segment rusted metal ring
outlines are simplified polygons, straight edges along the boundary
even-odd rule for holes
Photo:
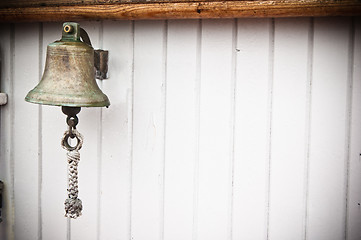
[[[61,144],[63,148],[69,151],[80,150],[82,146],[83,140],[82,136],[81,135],[77,130],[73,129],[72,132],[68,131],[66,131],[62,139],[62,140]],[[74,138],[74,136],[77,140],[77,144],[75,146],[71,146],[68,141],[69,141],[69,138]]]
[[[66,123],[67,123],[69,127],[71,127],[75,129],[79,121],[78,117],[76,115],[74,116],[67,116]]]

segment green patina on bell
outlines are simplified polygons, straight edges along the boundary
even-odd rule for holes
[[[110,105],[109,99],[100,89],[97,84],[95,79],[94,60],[94,50],[91,45],[81,41],[80,36],[84,40],[79,24],[70,22],[63,25],[62,36],[61,40],[53,42],[47,46],[47,54],[45,68],[41,81],[36,87],[27,94],[25,100],[32,103],[58,106],[77,107],[102,107]]]

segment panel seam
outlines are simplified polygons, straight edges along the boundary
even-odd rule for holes
[[[307,69],[307,78],[306,101],[306,119],[305,134],[306,132],[305,151],[304,176],[304,205],[303,228],[303,239],[306,240],[307,238],[308,216],[308,206],[309,184],[309,160],[310,156],[311,126],[311,117],[312,95],[312,91],[313,69],[313,56],[314,34],[314,19],[310,18],[308,41],[308,46]]]
[[[42,120],[42,107],[40,104],[38,107],[38,239],[41,240],[42,238],[42,167],[43,155],[42,148],[43,150],[42,141],[42,127],[43,129]],[[39,64],[38,75],[39,79],[40,79],[42,75],[42,71],[43,49],[43,24],[39,22],[39,54],[38,58]]]
[[[101,205],[102,197],[101,199],[102,179],[102,157],[103,139],[102,141],[103,135],[103,120],[102,122],[103,114],[103,110],[101,107],[99,110],[98,122],[97,126],[98,130],[97,149],[97,163],[98,167],[97,172],[97,179],[98,177],[97,186],[97,224],[96,229],[97,239],[100,240],[101,235]],[[99,28],[99,45],[100,49],[103,49],[103,38],[104,26],[103,21],[100,21]],[[103,81],[99,81],[100,88],[103,89]]]
[[[15,70],[14,72],[15,54],[15,24],[12,23],[10,26],[10,83],[9,101],[11,105],[9,113],[10,113],[10,140],[9,149],[10,165],[11,197],[11,231],[8,236],[11,240],[15,239],[15,221],[16,223],[15,214],[15,161],[13,147],[14,149],[14,129],[15,105],[13,104],[14,100],[14,96],[15,92],[14,88]]]
[[[198,204],[199,182],[199,155],[200,133],[200,101],[201,79],[201,63],[202,33],[202,22],[204,22],[200,19],[198,20],[197,39],[196,66],[195,91],[195,97],[196,95],[195,104],[195,146],[194,165],[193,188],[194,186],[193,193],[193,212],[192,235],[192,240],[197,240],[198,236],[197,232],[198,230]]]
[[[134,83],[135,77],[134,79],[135,53],[135,22],[133,19],[131,22],[131,26],[132,48],[132,53],[131,74],[131,109],[130,116],[131,118],[129,122],[130,122],[131,126],[129,126],[128,131],[130,131],[129,138],[130,143],[129,156],[130,163],[129,170],[129,210],[128,214],[129,214],[128,218],[129,216],[128,240],[132,240],[132,208],[133,180],[133,162],[134,140],[133,136],[134,116]]]
[[[233,206],[234,184],[234,164],[235,158],[234,160],[235,154],[235,125],[236,107],[236,103],[237,71],[237,53],[236,48],[237,50],[238,28],[238,23],[237,19],[233,19],[232,40],[232,49],[231,47],[232,55],[232,67],[231,72],[232,76],[231,87],[231,116],[230,131],[231,129],[230,144],[230,187],[229,194],[230,192],[229,201],[229,227],[228,225],[229,231],[229,235],[227,239],[232,240],[233,232]]]
[[[351,23],[349,37],[349,51],[348,56],[349,54],[348,60],[349,58],[348,67],[348,74],[347,79],[348,77],[347,100],[347,117],[346,128],[345,151],[345,203],[344,224],[345,222],[344,229],[345,227],[344,237],[346,240],[348,239],[349,207],[349,199],[350,169],[350,162],[351,146],[350,148],[351,140],[351,136],[352,126],[351,122],[352,118],[353,94],[353,89],[354,73],[353,75],[354,67],[354,60],[355,38],[355,29],[354,18],[351,18]]]
[[[164,204],[165,196],[165,164],[166,158],[165,160],[166,152],[166,124],[167,90],[167,59],[168,37],[168,20],[164,20],[163,39],[163,69],[162,90],[162,94],[163,128],[163,146],[162,153],[161,176],[161,182],[160,211],[160,234],[159,239],[162,240],[164,239],[164,212],[165,208]]]
[[[268,90],[268,128],[269,132],[268,137],[268,146],[267,167],[266,171],[268,172],[266,182],[267,189],[266,196],[266,239],[269,240],[269,234],[270,212],[270,194],[271,182],[270,184],[271,178],[271,161],[272,153],[271,149],[272,145],[272,121],[273,95],[274,65],[274,57],[275,35],[275,20],[276,19],[272,18],[270,23],[269,40],[269,57]]]

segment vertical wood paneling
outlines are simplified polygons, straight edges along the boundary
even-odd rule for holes
[[[166,121],[165,164],[165,195],[164,200],[165,204],[164,208],[164,239],[169,240],[191,240],[193,232],[193,221],[194,175],[197,139],[196,134],[196,108],[197,94],[196,90],[197,62],[197,48],[199,24],[199,20],[190,20],[186,21],[170,21],[168,26],[167,63],[167,83]]]
[[[202,24],[201,59],[200,108],[200,128],[199,151],[199,175],[197,239],[201,240],[212,239],[226,239],[229,234],[229,224],[231,183],[232,139],[232,103],[233,99],[232,62],[233,51],[232,46],[234,21],[230,20],[204,20]]]
[[[65,212],[64,207],[64,202],[67,197],[67,165],[66,152],[60,145],[60,141],[67,126],[65,122],[66,117],[62,112],[60,107],[50,106],[43,106],[42,109],[42,163],[42,192],[41,196],[42,208],[42,239],[65,240],[67,236],[67,220],[64,216]],[[43,70],[45,65],[47,45],[61,38],[61,32],[58,30],[62,28],[62,23],[48,23],[43,25],[43,44],[41,54],[42,59],[41,70]]]
[[[306,18],[298,19],[275,19],[274,67],[273,83],[272,120],[271,155],[270,178],[269,239],[284,240],[299,240],[303,239],[304,198],[304,173],[306,156],[307,130],[307,108],[308,62],[308,35],[310,24],[310,20]]]
[[[79,168],[79,195],[84,207],[82,216],[70,223],[64,216],[64,201],[66,197],[66,152],[60,146],[60,140],[66,128],[65,116],[59,107],[39,106],[24,102],[25,94],[39,82],[45,61],[46,45],[61,37],[60,23],[28,24],[5,25],[0,29],[1,90],[9,94],[8,106],[1,106],[0,137],[0,179],[5,181],[4,223],[0,223],[0,239],[103,240],[107,239],[162,240],[218,240],[229,239],[320,240],[361,239],[360,180],[361,165],[360,150],[361,113],[360,106],[360,20],[356,19],[353,26],[350,18],[316,18],[314,24],[307,18],[292,19],[275,19],[135,21],[82,22],[81,26],[88,32],[94,47],[109,50],[109,79],[98,83],[111,100],[110,109],[82,108],[78,129],[85,136]]]
[[[33,104],[29,104],[23,100],[29,90],[33,88],[39,81],[39,24],[15,24],[14,76],[13,85],[14,89],[12,99],[15,112],[13,115],[14,132],[14,145],[12,150],[14,158],[14,183],[15,205],[15,239],[38,239],[39,218],[38,214],[39,208],[38,202],[39,182],[38,167],[40,154],[38,142],[39,134],[39,105]]]
[[[268,141],[269,128],[268,123],[269,119],[268,115],[269,63],[271,20],[267,19],[240,19],[238,23],[237,56],[237,69],[235,123],[234,161],[233,198],[233,234],[232,239],[248,239],[261,240],[265,239],[266,230],[266,217],[265,213],[266,209],[267,191]]]
[[[99,239],[130,239],[130,191],[132,134],[132,70],[133,48],[133,23],[130,21],[122,22],[104,22],[103,39],[103,48],[109,51],[110,55],[109,64],[109,79],[103,81],[103,90],[107,95],[111,101],[111,105],[108,109],[104,109],[102,115],[102,132],[103,136],[102,141],[101,190],[100,225],[100,235]]]
[[[2,223],[0,223],[0,239],[11,239],[14,235],[14,222],[13,175],[14,171],[13,167],[12,148],[13,130],[12,126],[13,106],[12,98],[13,94],[12,73],[11,71],[13,62],[13,56],[11,51],[13,46],[12,40],[14,32],[12,25],[8,24],[2,24],[0,28],[0,92],[7,93],[9,98],[7,105],[1,106],[0,125],[0,180],[4,182],[5,187],[3,190]]]
[[[77,127],[78,131],[83,134],[84,138],[83,148],[80,151],[79,175],[79,197],[83,203],[83,207],[82,216],[75,220],[71,220],[71,240],[81,240],[85,239],[90,240],[97,239],[98,229],[97,225],[98,221],[98,205],[99,183],[99,155],[100,153],[99,144],[101,140],[99,134],[101,126],[100,121],[100,108],[82,108],[82,109],[78,116],[79,118],[79,123]],[[85,29],[91,38],[91,42],[94,49],[100,48],[99,44],[100,28],[100,22],[80,22],[81,27]]]
[[[164,140],[164,118],[165,70],[164,47],[165,21],[136,21],[135,26],[134,67],[134,92],[133,125],[133,155],[132,172],[131,235],[132,239],[143,240],[158,240],[163,233],[162,208],[163,196]]]
[[[357,18],[355,22],[354,31],[353,41],[354,45],[353,58],[350,62],[350,77],[352,77],[352,110],[351,108],[352,115],[351,122],[350,149],[349,180],[348,216],[347,223],[347,234],[348,240],[357,240],[361,238],[361,183],[361,123],[361,108],[359,103],[361,102],[361,23],[360,18]]]
[[[345,218],[346,194],[345,181],[347,149],[348,115],[347,111],[348,73],[348,57],[350,22],[348,18],[316,18],[314,28],[314,40],[312,94],[310,145],[309,174],[309,186],[307,239],[312,240],[324,239],[333,240],[345,239]]]

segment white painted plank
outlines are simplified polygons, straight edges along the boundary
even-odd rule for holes
[[[351,68],[353,80],[352,81],[353,88],[352,93],[352,107],[351,111],[352,115],[351,122],[350,149],[349,180],[348,217],[347,222],[348,223],[347,234],[348,240],[357,240],[361,239],[361,188],[361,122],[361,108],[359,103],[361,102],[361,19],[357,18],[355,22],[355,28],[353,60],[353,69]]]
[[[29,90],[35,87],[39,80],[39,24],[16,24],[15,29],[14,78],[13,83],[14,90],[13,95],[13,106],[15,112],[13,116],[14,132],[14,145],[12,150],[14,158],[14,169],[15,217],[15,239],[38,239],[39,234],[38,232],[39,222],[38,213],[39,209],[38,202],[38,182],[39,178],[38,174],[39,154],[39,131],[38,127],[39,119],[39,105],[27,103],[24,99]]]
[[[67,197],[67,165],[66,152],[60,145],[60,141],[67,126],[65,121],[66,117],[61,111],[61,107],[47,106],[43,106],[41,122],[42,126],[42,191],[41,195],[42,209],[42,235],[43,239],[64,240],[67,238],[67,220],[64,216],[65,212],[64,207],[64,202]],[[41,71],[43,71],[45,65],[47,45],[57,40],[61,39],[62,25],[61,23],[46,23],[43,25],[42,52],[42,64]]]
[[[11,69],[12,60],[11,45],[12,47],[11,39],[13,36],[13,29],[10,24],[2,24],[0,28],[0,91],[8,94],[8,101],[7,105],[0,106],[1,113],[0,126],[0,179],[4,184],[2,205],[2,223],[0,223],[0,239],[12,239],[14,235],[14,214],[13,191],[13,175],[14,171],[13,167],[12,148],[12,135],[13,127],[12,129],[13,103],[13,90],[11,80],[12,80]]]
[[[168,27],[167,61],[166,106],[165,178],[164,217],[164,239],[171,240],[191,240],[193,232],[193,212],[194,176],[197,140],[196,131],[197,120],[196,115],[197,111],[196,107],[197,97],[197,61],[199,56],[197,56],[197,46],[199,27],[199,20],[189,20],[187,21],[170,21]]]
[[[307,110],[308,68],[308,36],[310,24],[310,20],[306,18],[298,18],[296,19],[275,19],[274,66],[272,112],[271,156],[270,173],[269,239],[286,240],[299,240],[303,239],[304,227],[303,228],[304,216],[304,175],[306,159],[307,154],[305,145],[307,142]]]
[[[307,239],[312,240],[317,240],[321,239],[334,240],[344,239],[345,231],[345,208],[346,204],[345,173],[347,150],[347,99],[348,77],[348,50],[350,22],[348,18],[316,18],[314,26],[314,42],[312,88],[312,98],[310,131],[309,180]]]
[[[101,174],[101,194],[100,217],[100,239],[130,239],[130,194],[132,127],[132,71],[133,49],[133,25],[131,21],[113,22],[104,22],[103,39],[103,45],[104,49],[109,51],[109,79],[103,81],[103,91],[110,98],[111,105],[108,109],[104,109],[102,115],[102,151]]]
[[[232,49],[233,32],[234,20],[204,20],[202,24],[201,61],[200,106],[200,125],[199,148],[199,179],[197,223],[197,239],[201,240],[212,239],[225,239],[229,236],[230,213],[231,179],[232,143],[232,113],[233,107],[232,103],[233,99],[233,65],[232,67],[234,49]]]
[[[164,37],[165,21],[135,21],[134,70],[134,90],[133,125],[133,155],[132,172],[131,235],[132,239],[143,240],[158,240],[162,234],[163,222],[162,223],[163,196],[164,140],[164,76]]]
[[[265,239],[267,227],[266,226],[267,187],[268,173],[267,169],[268,165],[269,113],[268,114],[269,98],[269,67],[270,25],[271,21],[268,19],[238,19],[237,60],[237,68],[235,124],[234,160],[233,199],[233,212],[232,239],[248,239],[261,240]]]
[[[100,117],[101,108],[83,108],[79,114],[79,123],[77,127],[78,131],[83,135],[84,139],[83,147],[80,151],[79,175],[79,198],[82,200],[83,206],[82,216],[74,220],[71,220],[71,240],[81,240],[85,239],[90,240],[97,239],[98,229],[99,207],[98,203],[99,185],[99,172],[98,168],[100,163],[100,143],[101,139],[99,134],[101,126]],[[94,49],[100,48],[99,35],[100,37],[100,22],[79,22],[80,26],[85,29],[88,34]]]

